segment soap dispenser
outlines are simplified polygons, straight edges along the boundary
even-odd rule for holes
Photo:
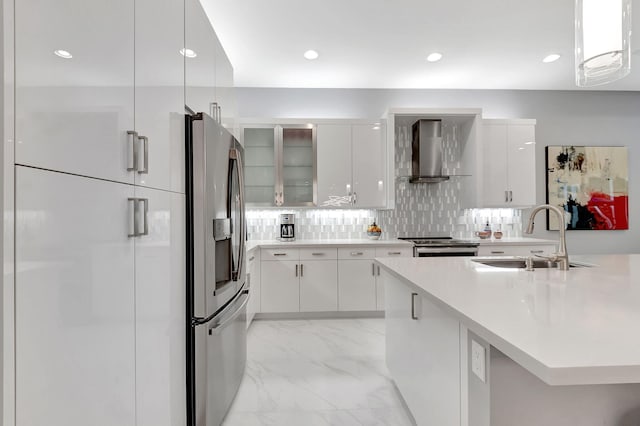
[[[484,231],[484,233],[487,235],[486,239],[487,238],[491,237],[491,232],[492,234],[490,223],[489,225],[489,221],[488,220],[485,226]]]

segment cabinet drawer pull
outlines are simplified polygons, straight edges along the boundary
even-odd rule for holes
[[[313,252],[312,255],[315,256],[324,256],[325,254],[326,253],[318,252]]]
[[[139,136],[139,138],[143,143],[143,169],[138,171],[139,174],[148,174],[149,170],[149,141],[148,137],[144,136]]]
[[[535,254],[540,254],[545,252],[542,250],[530,250],[530,253]]]
[[[351,252],[350,255],[353,256],[361,256],[365,253],[361,252]]]
[[[380,266],[377,266],[377,275],[380,276]]]
[[[402,253],[398,251],[394,252],[388,252],[388,255],[401,255]]]
[[[411,296],[411,319],[416,320],[418,320],[418,318],[415,311],[415,299],[418,294],[416,293],[412,293]]]
[[[273,256],[285,256],[288,254],[284,253],[273,253]]]
[[[134,210],[133,211],[133,232],[127,235],[129,237],[136,237],[148,235],[148,198],[142,198],[132,197],[127,200],[133,203]],[[140,225],[140,205],[141,201],[143,205],[142,218],[142,232],[139,231]]]
[[[298,277],[299,271],[299,266],[297,263],[295,266],[295,276]]]
[[[492,254],[503,254],[506,252],[502,251],[491,251]]]
[[[504,192],[505,194],[505,202],[508,202],[509,200],[508,193],[509,192],[505,190]]]
[[[255,256],[251,256],[248,261],[250,262],[254,260],[255,258]]]
[[[511,191],[509,191],[509,202],[513,202],[513,192]]]
[[[375,265],[376,264],[372,263],[372,276],[375,276]]]
[[[304,275],[304,266],[302,263],[300,266],[300,277],[303,277]]]

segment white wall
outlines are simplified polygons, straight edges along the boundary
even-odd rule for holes
[[[548,145],[621,145],[628,146],[630,168],[629,173],[629,231],[571,231],[568,236],[568,249],[570,253],[640,253],[640,134],[640,92],[556,91],[441,90],[347,89],[300,89],[238,88],[239,117],[312,118],[380,118],[388,108],[400,107],[449,108],[482,108],[485,118],[534,118],[538,120],[536,129],[537,135],[536,157],[537,169],[537,201],[542,204],[545,200],[545,168],[544,147]],[[556,234],[538,228],[534,235],[541,238],[556,238]]]

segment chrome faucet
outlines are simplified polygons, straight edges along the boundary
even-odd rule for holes
[[[548,257],[540,256],[558,264],[558,269],[563,270],[569,270],[569,261],[566,246],[566,224],[564,212],[563,210],[556,206],[545,204],[544,205],[540,205],[534,208],[530,215],[528,225],[525,233],[530,234],[533,232],[534,226],[534,216],[540,211],[546,209],[554,212],[558,216],[560,237],[560,244],[559,251]]]

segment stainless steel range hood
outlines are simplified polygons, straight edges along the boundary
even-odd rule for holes
[[[443,176],[442,169],[443,164],[442,157],[442,121],[438,119],[422,119],[415,122],[412,127],[412,175],[410,179],[410,183],[435,183],[448,180],[450,176]]]

